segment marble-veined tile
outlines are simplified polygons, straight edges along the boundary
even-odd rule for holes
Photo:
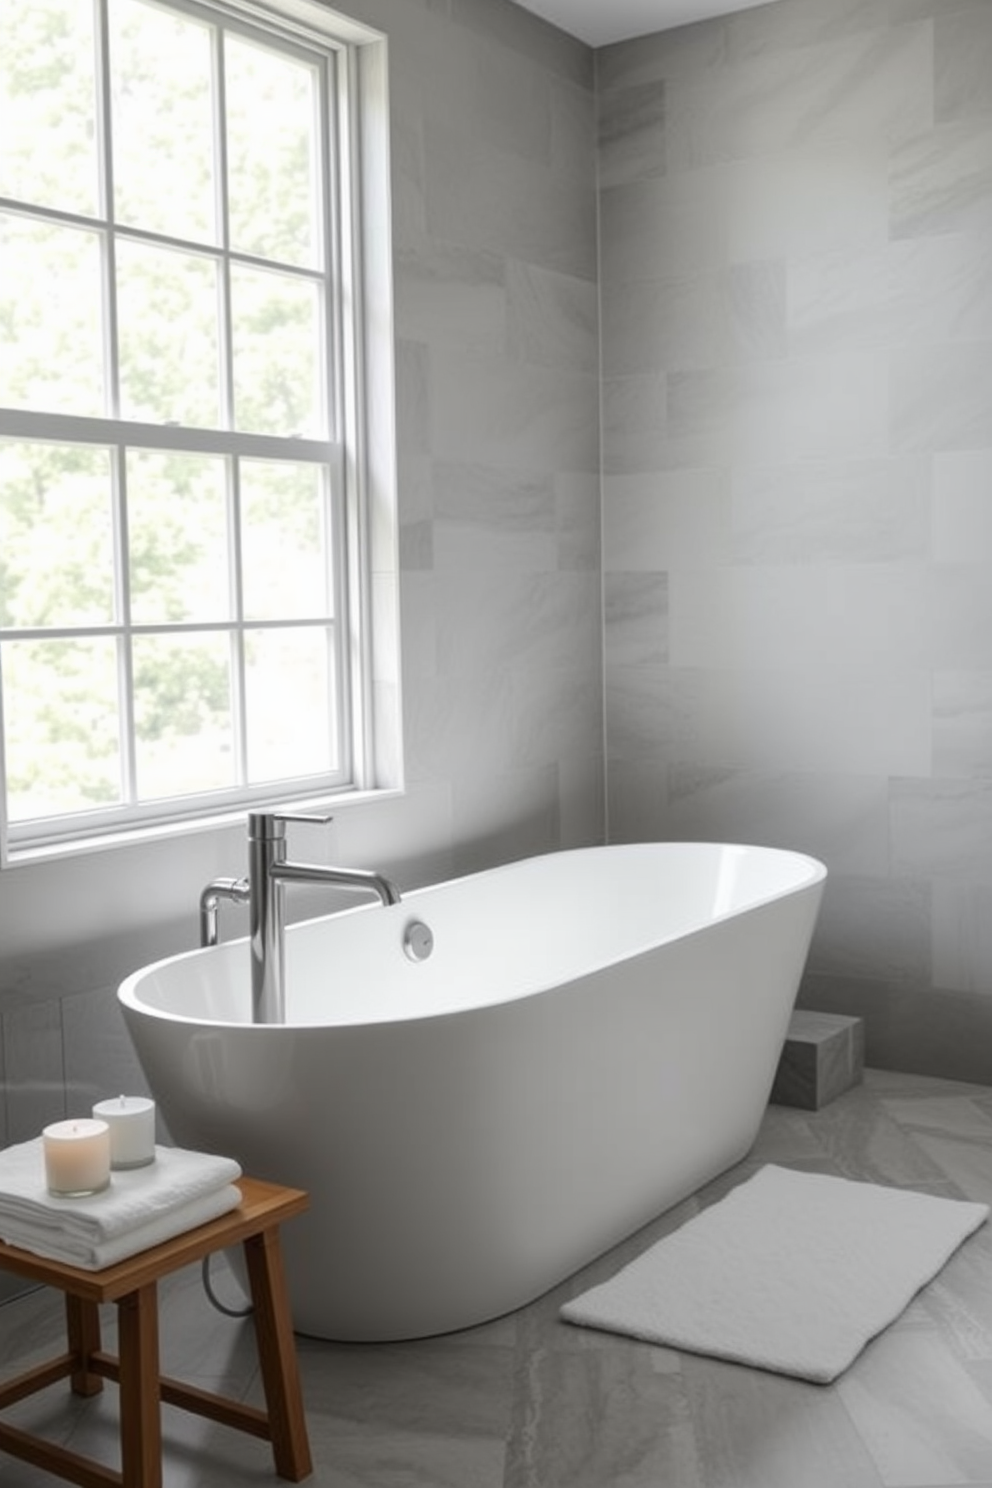
[[[606,785],[606,817],[609,827],[609,841],[626,843],[659,841],[671,838],[666,790],[667,766],[663,747],[656,748],[653,758],[646,750],[644,758],[622,758],[609,751],[609,731],[607,731],[609,762]]]
[[[505,260],[479,250],[431,246],[430,250],[398,251],[394,257],[395,291],[395,320],[397,336],[427,345],[445,343],[477,351],[497,352],[505,348],[507,300]]]
[[[834,1390],[706,1358],[685,1355],[682,1369],[692,1417],[703,1482],[709,1488],[778,1488],[839,1488],[878,1488],[882,1482],[859,1435]]]
[[[894,454],[964,450],[988,450],[992,423],[992,340],[936,344],[925,349],[913,347],[901,348],[892,353],[891,378],[891,449]],[[990,153],[992,157],[992,137],[990,133]]]
[[[729,209],[727,176],[722,168],[683,173],[654,180],[605,188],[600,194],[600,275],[602,284],[609,286],[667,275],[692,274],[722,267],[726,261],[727,225]]]
[[[509,696],[513,680],[507,668],[488,668],[474,675],[424,676],[407,694],[404,704],[405,759],[408,778],[414,783],[453,780],[468,758],[481,778],[494,777],[505,767],[511,751]]]
[[[720,176],[727,259],[732,263],[833,253],[858,254],[884,248],[889,236],[888,199],[889,157],[886,142],[862,137],[789,149],[777,148],[773,153],[730,163],[711,174]]]
[[[1,1025],[4,1048],[7,1138],[11,1143],[25,1141],[37,1137],[44,1125],[69,1115],[86,1115],[89,1108],[78,1106],[67,1113],[66,1104],[63,1036],[60,1002],[50,999],[3,1012]]]
[[[474,146],[476,140],[529,161],[550,162],[552,120],[551,95],[547,85],[548,71],[537,58],[533,60],[503,46],[485,42],[456,26],[449,29],[443,41],[449,60],[445,68],[432,67],[426,58],[416,72],[425,80],[425,106],[427,114],[445,120],[461,118],[463,137]],[[592,113],[592,97],[587,100]]]
[[[522,54],[526,59],[537,62],[551,73],[572,81],[591,91],[594,73],[594,53],[589,46],[520,6],[495,6],[488,0],[449,0],[451,22],[480,35],[484,46],[497,42]],[[395,0],[386,0],[390,14],[396,9]]]
[[[760,362],[727,368],[673,372],[668,379],[668,439],[694,457],[681,463],[703,464],[729,462],[741,465],[774,463],[831,458],[855,459],[887,453],[889,436],[888,364],[883,353],[856,350],[838,355]]]
[[[664,82],[660,80],[637,83],[601,93],[598,111],[598,163],[600,188],[663,176],[666,168],[664,129],[665,105]]]
[[[920,614],[932,602],[926,570],[920,565],[862,564],[838,565],[762,564],[721,569],[670,569],[671,657],[676,664],[768,671],[780,668],[819,674],[826,689],[838,670],[850,674],[861,670],[876,677],[926,668],[931,662],[931,642]]]
[[[812,354],[848,346],[925,346],[958,339],[979,340],[992,334],[992,277],[988,272],[988,245],[979,234],[952,233],[930,238],[906,239],[866,253],[835,251],[793,259],[788,266],[788,330],[790,347],[795,354]]]
[[[992,591],[988,569],[976,564],[934,564],[929,571],[926,613],[931,632],[929,642],[932,665],[938,669],[981,670],[992,668]]]
[[[597,412],[597,380],[594,373],[562,367],[545,367],[498,357],[468,358],[437,347],[431,353],[430,401],[431,445],[435,458],[444,461],[528,470],[596,471],[599,465],[599,432]]]
[[[935,106],[937,120],[943,121],[992,113],[992,13],[982,0],[975,0],[972,4],[936,10],[934,18]]]
[[[776,7],[761,5],[728,15],[724,18],[725,56],[728,63],[867,32],[884,31],[889,25],[889,16],[876,0],[835,0],[828,8],[817,0],[792,0],[788,5]]]
[[[605,475],[603,483],[603,559],[605,571],[659,571],[674,567],[689,567],[730,561],[731,476],[728,471],[713,467],[626,475]]]
[[[555,488],[548,474],[498,470],[478,465],[437,463],[434,467],[433,565],[439,572],[499,568],[520,571],[557,569],[558,563]]]
[[[608,376],[660,370],[723,365],[785,355],[785,304],[783,267],[773,261],[734,265],[719,273],[652,278],[618,285],[604,291],[602,330],[604,368]]]
[[[903,139],[929,127],[933,118],[933,60],[931,27],[925,22],[854,33],[804,46],[747,56],[724,68],[669,82],[667,124],[670,169],[688,170],[723,160],[746,158],[791,148],[854,138],[886,141]]]
[[[601,845],[605,839],[606,791],[603,750],[602,693],[597,699],[599,722],[596,744],[583,753],[574,750],[574,740],[569,753],[562,756],[557,763],[559,848],[563,850]]]
[[[880,1100],[881,1108],[901,1125],[909,1129],[931,1129],[952,1137],[959,1136],[981,1140],[992,1140],[992,1115],[980,1106],[969,1095],[933,1094],[928,1092],[912,1096],[882,1096]]]
[[[992,883],[992,780],[895,779],[890,784],[892,872],[901,875],[951,879],[963,882]]]
[[[607,378],[687,367],[716,365],[726,360],[726,312],[722,301],[720,276],[712,275],[695,275],[680,277],[660,277],[603,287],[602,325],[603,369]]]
[[[885,1488],[927,1488],[933,1484],[987,1483],[992,1477],[992,1425],[986,1397],[935,1330],[933,1336],[910,1331],[888,1332],[873,1341],[852,1368],[837,1383],[837,1392],[872,1457]]]
[[[932,531],[933,557],[938,563],[992,563],[992,505],[987,498],[992,485],[992,448],[938,453],[933,459]]]
[[[767,768],[742,769],[708,768],[688,763],[671,766],[668,772],[669,830],[675,840],[702,839],[763,843],[773,847],[807,852],[827,863],[831,872],[883,876],[888,873],[888,781],[886,776],[840,772],[773,771]]]
[[[933,752],[934,774],[944,777],[992,777],[992,668],[936,671],[933,676]]]
[[[604,596],[605,648],[606,665],[635,665],[667,662],[668,579],[665,573],[654,574],[638,571],[633,573],[608,573],[605,578]]]
[[[680,758],[695,747],[698,731],[694,716],[693,684],[703,679],[683,676],[674,685],[669,669],[659,665],[651,666],[642,665],[631,667],[611,666],[605,674],[605,709],[607,748],[610,759]]]
[[[930,552],[930,464],[924,456],[847,462],[815,462],[737,470],[732,475],[732,551],[734,562],[748,564],[797,564],[890,563],[925,560]]]
[[[496,863],[556,851],[561,841],[559,775],[557,763],[513,768],[512,760],[502,769],[483,778],[476,770],[455,780],[452,789],[452,813],[454,834],[453,865],[456,876],[480,872]]]
[[[565,175],[584,185],[588,183],[591,168],[595,159],[597,126],[595,101],[591,90],[569,80],[552,77],[546,84],[550,96],[551,116],[551,163]]]
[[[987,233],[992,225],[992,114],[943,124],[895,145],[891,154],[890,181],[891,230],[893,238],[964,232]]]
[[[828,879],[811,949],[809,961],[810,969],[830,975],[855,975],[893,981],[929,982],[931,973],[931,938],[930,933],[931,887],[923,880],[841,875],[833,872]]]
[[[506,1450],[502,1439],[463,1438],[383,1430],[358,1436],[343,1433],[333,1424],[316,1434],[314,1445],[320,1453],[317,1478],[307,1480],[318,1488],[324,1483],[331,1488],[412,1488],[504,1488]],[[320,1475],[323,1463],[326,1476]]]
[[[506,342],[509,353],[520,360],[543,366],[555,366],[599,372],[598,302],[596,286],[589,281],[511,259],[506,263]]]
[[[436,590],[438,609],[438,663],[441,673],[470,676],[484,675],[490,669],[511,665],[572,666],[598,654],[601,645],[599,587],[595,574],[563,571],[508,574],[495,569],[440,576]]]
[[[122,1017],[115,987],[111,987],[62,999],[62,1019],[64,1038],[64,1073],[69,1114],[88,1114],[94,1103],[125,1090],[130,1094],[149,1094],[148,1085]]]
[[[584,757],[596,752],[602,737],[603,703],[599,672],[577,665],[573,668],[542,669],[521,667],[513,670],[510,687],[510,760],[520,766],[546,765],[566,761],[578,752]]]
[[[940,1135],[913,1129],[912,1141],[958,1189],[962,1197],[977,1202],[992,1203],[992,1151],[986,1133],[974,1140],[957,1137],[952,1133]]]
[[[956,1180],[921,1145],[915,1132],[910,1134],[891,1116],[878,1107],[870,1093],[857,1089],[821,1109],[815,1131],[822,1150],[842,1176],[925,1192],[946,1193]]]
[[[715,710],[721,721],[703,759],[718,760],[752,770],[802,771],[876,776],[894,771],[924,772],[929,768],[930,748],[927,676],[924,672],[851,666],[821,669],[800,665],[754,669],[736,673],[724,687]]]
[[[431,429],[429,351],[425,345],[416,341],[397,340],[395,354],[395,396],[397,439],[400,445],[411,459],[429,458]]]
[[[992,996],[992,884],[959,882],[941,879],[933,884],[933,973],[935,987]]]
[[[726,307],[726,343],[722,359],[731,362],[783,358],[787,352],[786,309],[786,276],[784,262],[774,259],[730,265],[723,288]]]
[[[656,32],[597,49],[595,56],[597,82],[600,93],[660,81],[681,75],[698,75],[722,64],[725,56],[725,40],[722,25],[717,22],[705,22]]]
[[[427,227],[432,236],[450,243],[513,257],[592,280],[596,277],[596,208],[592,173],[585,189],[562,179],[550,164],[498,149],[480,136],[466,140],[465,131],[429,119],[425,139]]]
[[[629,1341],[625,1349],[572,1352],[537,1348],[521,1360],[517,1373],[513,1424],[508,1442],[505,1488],[601,1488],[605,1484],[624,1484],[626,1488],[654,1488],[661,1482],[679,1483],[680,1488],[704,1488],[705,1478],[700,1475],[688,1405],[678,1375],[656,1366],[655,1349]]]
[[[553,474],[556,511],[556,528],[558,540],[558,566],[560,570],[599,571],[601,564],[601,524],[600,481],[597,473],[571,472],[560,471]]]
[[[602,465],[606,476],[653,472],[669,463],[669,440],[667,424],[667,401],[668,383],[665,374],[651,374],[604,379],[601,385],[602,407]]]

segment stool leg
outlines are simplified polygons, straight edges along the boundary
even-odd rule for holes
[[[268,1413],[276,1470],[281,1477],[297,1482],[312,1473],[312,1467],[278,1228],[270,1228],[248,1238],[244,1246],[252,1296],[257,1344]]]
[[[153,1281],[118,1300],[120,1415],[122,1488],[162,1488],[162,1450],[160,1413],[157,1290]]]
[[[90,1357],[101,1349],[101,1325],[98,1305],[94,1302],[84,1300],[66,1292],[65,1297],[67,1340],[69,1349],[76,1357],[78,1362],[70,1377],[72,1392],[84,1396],[93,1396],[103,1390],[103,1379],[89,1370],[88,1366]]]

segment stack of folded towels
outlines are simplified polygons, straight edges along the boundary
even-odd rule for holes
[[[242,1196],[235,1184],[242,1170],[234,1159],[158,1145],[154,1162],[140,1168],[112,1171],[110,1187],[91,1196],[74,1198],[56,1197],[47,1191],[42,1139],[38,1138],[0,1150],[0,1240],[17,1248],[85,1269],[98,1270],[224,1214],[237,1206]]]

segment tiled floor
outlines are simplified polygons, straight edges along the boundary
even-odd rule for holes
[[[939,1488],[962,1484],[992,1486],[992,1224],[978,1232],[887,1332],[873,1342],[840,1381],[826,1388],[572,1327],[557,1321],[559,1302],[605,1276],[767,1161],[953,1196],[992,1201],[992,1089],[869,1071],[864,1085],[817,1113],[770,1107],[757,1145],[746,1162],[533,1305],[482,1328],[416,1344],[346,1346],[298,1340],[318,1488],[880,1488]],[[218,1315],[204,1299],[198,1270],[176,1277],[163,1308],[163,1368],[206,1386],[260,1399],[251,1325]],[[267,1445],[166,1408],[166,1488],[227,1488],[275,1481]],[[58,1386],[7,1411],[6,1418],[112,1462],[116,1451],[114,1387],[93,1402],[74,1399]],[[40,1291],[0,1307],[0,1373],[10,1373],[60,1347],[61,1297]],[[42,1488],[55,1480],[12,1459],[0,1456],[2,1488]]]

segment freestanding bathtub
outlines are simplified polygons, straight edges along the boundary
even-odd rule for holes
[[[294,1324],[303,1333],[339,1340],[397,1340],[467,1327],[523,1305],[743,1157],[753,1142],[768,1098],[819,906],[827,870],[801,854],[749,846],[667,843],[583,849],[534,858],[408,894],[396,907],[365,906],[291,927],[287,934],[287,1024],[251,1025],[247,942],[242,940],[177,956],[137,971],[119,989],[122,1014],[176,1144],[233,1155],[251,1175],[308,1189],[312,1208],[284,1232]],[[416,964],[402,950],[404,929],[416,919],[434,932],[434,954]]]

